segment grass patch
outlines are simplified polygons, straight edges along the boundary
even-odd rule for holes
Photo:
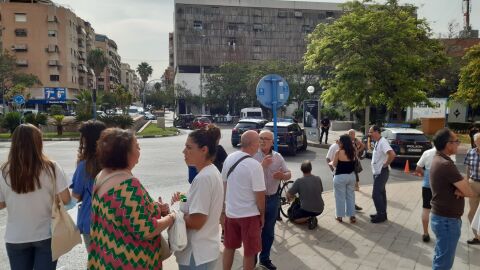
[[[78,132],[62,132],[64,133],[60,136],[57,135],[57,132],[45,132],[47,133],[43,133],[43,138],[78,138],[80,137],[80,133]],[[11,139],[11,134],[9,133],[0,133],[0,139]]]
[[[137,134],[141,136],[156,136],[154,135],[163,136],[169,136],[176,135],[178,131],[178,129],[173,127],[168,127],[164,129],[157,127],[157,125],[153,123],[150,123],[142,132],[138,133]]]

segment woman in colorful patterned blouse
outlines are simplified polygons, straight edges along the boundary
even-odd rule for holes
[[[140,151],[138,143],[132,132],[116,128],[110,128],[103,131],[97,145],[98,160],[103,169],[96,177],[92,202],[92,215],[90,235],[91,241],[89,248],[88,269],[162,269],[161,254],[161,244],[160,233],[174,223],[175,216],[166,209],[165,205],[153,200],[137,178],[132,175],[131,171],[138,162]]]

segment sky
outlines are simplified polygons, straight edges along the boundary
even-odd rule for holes
[[[131,68],[135,69],[140,62],[144,61],[150,64],[154,70],[151,79],[160,79],[168,65],[168,33],[173,31],[173,20],[174,0],[56,0],[52,0],[56,3],[71,9],[81,18],[90,22],[97,33],[106,35],[117,43],[119,53],[123,62],[130,64]],[[429,23],[435,35],[444,34],[448,32],[448,22],[457,22],[459,31],[463,26],[462,0],[398,0],[402,3],[415,4],[418,8],[418,14],[420,18],[425,18]],[[473,14],[480,14],[480,0],[471,0],[472,9],[471,24],[473,29],[480,29],[480,16],[473,17]],[[302,0],[312,2],[331,2],[342,3],[346,0],[330,0],[324,1]]]

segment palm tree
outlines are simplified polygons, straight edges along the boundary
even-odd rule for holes
[[[146,84],[153,71],[152,67],[147,63],[145,62],[143,62],[139,64],[136,70],[139,74],[144,85],[143,90],[143,106],[145,109],[146,104],[145,103],[145,96]]]
[[[94,119],[96,119],[96,107],[97,91],[96,86],[98,82],[98,78],[100,75],[104,70],[108,64],[108,60],[103,50],[97,48],[88,52],[87,57],[87,65],[94,70],[96,81],[94,89],[92,89],[92,95],[93,111]]]

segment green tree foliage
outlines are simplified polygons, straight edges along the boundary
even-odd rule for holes
[[[149,64],[145,62],[141,62],[138,66],[136,70],[140,77],[143,83],[143,90],[141,94],[143,95],[143,93],[146,89],[146,84],[148,80],[148,78],[152,75],[153,71],[153,69]]]
[[[373,105],[385,105],[389,111],[396,111],[399,116],[404,107],[411,106],[418,102],[427,101],[427,92],[433,89],[435,82],[433,74],[435,70],[446,63],[446,58],[441,45],[438,41],[430,38],[430,30],[425,20],[416,18],[415,7],[407,4],[400,6],[397,0],[388,0],[384,5],[372,3],[366,0],[362,2],[354,1],[344,5],[346,13],[342,17],[330,24],[319,24],[310,36],[307,51],[304,57],[306,68],[313,71],[325,70],[327,76],[322,78],[321,83],[324,90],[322,94],[323,101],[332,104],[342,101],[349,109],[358,110]]]
[[[165,86],[165,89],[158,88],[154,86],[155,90],[147,95],[146,98],[147,102],[157,108],[168,107],[173,107],[175,102],[174,95],[174,86],[173,84]]]
[[[463,101],[475,108],[478,108],[480,105],[480,45],[477,45],[470,48],[464,57],[465,62],[466,60],[466,65],[461,68],[460,73],[460,81],[457,92],[452,95],[454,99],[459,101]]]
[[[116,89],[113,92],[114,99],[115,103],[115,107],[117,107],[121,108],[124,114],[128,114],[128,108],[131,103],[133,98],[131,93],[127,91],[123,85],[117,85]]]
[[[97,80],[96,85],[98,85],[98,80],[101,74],[107,66],[108,64],[108,59],[104,51],[98,48],[97,48],[90,50],[87,54],[87,65],[94,70],[95,75]],[[97,103],[97,87],[94,87],[94,89],[92,89],[92,95],[91,93],[92,103],[91,110],[92,116],[94,111],[96,111]]]
[[[107,115],[103,117],[100,117],[100,120],[105,123],[106,127],[119,127],[123,129],[130,128],[133,124],[133,119],[128,114],[126,115]]]
[[[77,98],[77,103],[75,104],[76,118],[77,121],[84,121],[89,120],[93,118],[93,112],[92,91],[84,89],[79,92],[79,94],[75,95],[76,100]],[[101,94],[97,99],[97,103],[96,105],[102,104],[103,97]]]
[[[66,123],[64,123],[64,120],[65,116],[63,115],[53,115],[52,118],[53,119],[52,124],[53,125],[57,127],[57,135],[60,136],[63,134],[63,128]]]
[[[37,127],[39,127],[39,125],[47,125],[47,121],[48,117],[46,114],[42,113],[30,113],[25,115],[24,119],[26,123],[29,123],[36,126]]]
[[[65,113],[65,112],[62,106],[60,105],[54,104],[53,106],[52,104],[48,110],[49,115],[53,116],[54,115],[64,115]]]

